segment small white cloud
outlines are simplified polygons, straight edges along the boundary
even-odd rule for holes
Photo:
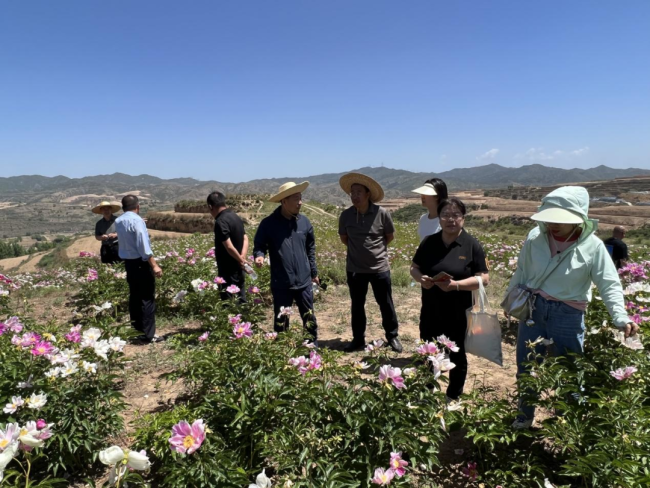
[[[589,152],[589,148],[587,145],[586,147],[571,151],[571,155],[578,156],[582,156],[588,153]]]
[[[489,160],[494,160],[496,156],[499,152],[499,148],[493,148],[488,151],[482,155],[476,158],[480,161]]]
[[[547,154],[542,147],[534,148],[535,147],[529,149],[524,153],[519,153],[515,155],[515,160],[543,161],[546,161],[562,159],[566,159],[582,156],[589,152],[589,147],[586,147],[571,151],[556,150]]]

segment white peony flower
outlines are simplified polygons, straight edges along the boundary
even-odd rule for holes
[[[28,408],[33,409],[39,409],[46,405],[47,401],[47,395],[41,392],[40,394],[32,394],[27,400]]]
[[[121,478],[128,468],[141,471],[149,469],[151,464],[144,450],[139,452],[133,451],[126,452],[117,446],[112,446],[107,449],[99,453],[99,458],[102,463],[106,465],[112,466],[109,476],[109,484],[115,484],[117,480]],[[122,463],[126,459],[126,464]]]
[[[44,373],[44,375],[48,378],[55,378],[61,375],[62,369],[61,367],[56,367],[51,369]]]
[[[112,351],[118,352],[122,352],[126,343],[127,342],[123,340],[119,337],[117,336],[115,337],[111,337],[108,341],[109,346]]]
[[[107,355],[110,350],[111,350],[111,346],[107,340],[100,340],[95,343],[93,347],[95,354],[105,360],[108,360]]]
[[[16,454],[18,450],[19,444],[18,442],[13,442],[7,446],[4,451],[0,452],[0,482],[2,482],[4,475],[4,471],[6,467]]]
[[[20,396],[13,396],[12,399],[11,403],[6,404],[6,405],[3,410],[3,412],[7,414],[11,414],[15,413],[18,409],[19,407],[23,406],[25,402],[23,398]]]
[[[86,361],[82,361],[82,367],[87,373],[94,374],[96,373],[96,367],[97,367],[96,363],[91,363]]]
[[[265,471],[263,468],[263,471],[257,476],[255,484],[251,484],[250,483],[249,488],[270,488],[272,485],[270,479],[265,475]]]
[[[73,361],[69,361],[65,363],[61,369],[60,374],[61,377],[66,377],[70,376],[78,371],[78,364]]]

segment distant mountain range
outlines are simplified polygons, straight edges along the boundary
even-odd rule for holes
[[[348,201],[338,186],[338,181],[343,172],[300,177],[291,175],[284,178],[259,179],[241,183],[227,183],[215,181],[202,181],[190,178],[163,179],[146,174],[133,176],[122,173],[109,174],[79,178],[70,178],[63,176],[48,177],[36,175],[0,178],[0,201],[28,202],[59,201],[78,195],[118,195],[125,192],[138,190],[147,194],[154,206],[171,204],[182,199],[204,198],[211,190],[218,189],[227,193],[274,193],[283,182],[308,180],[312,183],[306,194],[306,198],[332,203]],[[636,168],[618,169],[602,166],[589,169],[562,169],[536,164],[513,168],[491,164],[477,167],[455,169],[439,173],[419,173],[383,167],[365,167],[354,170],[368,175],[380,182],[389,198],[411,195],[410,191],[432,177],[443,178],[451,191],[507,187],[511,185],[544,186],[568,183],[594,181],[637,176],[650,176],[650,170]]]

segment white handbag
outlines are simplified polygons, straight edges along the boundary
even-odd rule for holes
[[[490,308],[487,295],[485,291],[481,277],[476,276],[479,284],[479,289],[472,291],[473,302],[473,306],[466,311],[467,323],[467,331],[465,341],[465,348],[466,352],[484,358],[503,367],[502,356],[501,329],[496,311]]]

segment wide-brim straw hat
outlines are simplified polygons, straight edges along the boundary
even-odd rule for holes
[[[92,212],[96,214],[102,214],[101,208],[106,206],[110,206],[112,211],[112,213],[116,213],[120,211],[122,209],[121,205],[117,204],[107,201],[102,201],[96,206],[92,209]]]
[[[280,186],[278,193],[270,198],[269,201],[278,203],[283,199],[297,193],[302,193],[309,185],[309,181],[305,181],[297,185],[295,182],[288,182]]]
[[[426,184],[411,191],[415,193],[423,195],[435,196],[438,194],[437,193],[433,184],[431,183],[424,183]]]
[[[339,181],[341,187],[346,194],[350,195],[352,185],[359,184],[364,186],[370,190],[370,201],[374,203],[381,201],[384,197],[384,192],[380,184],[370,177],[359,173],[349,173],[342,176]]]
[[[584,223],[583,217],[569,210],[557,207],[550,207],[536,213],[530,217],[533,220],[547,223],[570,224],[580,224]]]

